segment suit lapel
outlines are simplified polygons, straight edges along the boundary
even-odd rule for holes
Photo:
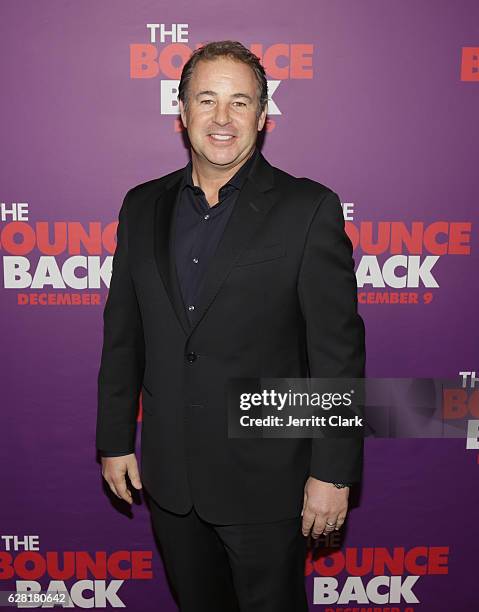
[[[179,322],[185,333],[188,334],[190,325],[182,298],[176,271],[174,248],[174,241],[176,221],[176,202],[181,181],[184,172],[184,168],[176,172],[172,178],[167,182],[165,187],[156,200],[155,205],[154,232],[154,247],[156,263],[165,288]]]
[[[157,199],[155,214],[155,255],[158,268],[178,319],[186,335],[189,337],[209,309],[236,260],[264,221],[266,215],[275,202],[273,168],[260,152],[240,191],[232,213],[228,221],[215,253],[208,266],[195,311],[196,315],[191,325],[183,301],[176,271],[174,247],[177,196],[184,169],[179,170],[167,183],[165,189]]]

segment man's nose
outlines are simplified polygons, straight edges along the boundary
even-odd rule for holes
[[[230,122],[230,115],[229,108],[228,104],[223,104],[217,103],[215,110],[214,119],[216,123],[222,125],[226,124]]]

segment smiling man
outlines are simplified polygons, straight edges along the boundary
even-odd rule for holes
[[[304,567],[307,539],[340,528],[346,518],[350,483],[360,481],[363,447],[360,439],[229,439],[225,392],[230,379],[268,377],[363,377],[365,357],[363,322],[358,314],[352,246],[345,232],[339,197],[330,188],[310,179],[295,177],[269,164],[257,147],[257,138],[265,123],[268,97],[266,75],[257,57],[237,41],[210,42],[194,52],[183,68],[178,94],[181,117],[191,145],[191,160],[184,168],[130,189],[120,211],[110,290],[104,312],[104,339],[98,383],[97,447],[102,455],[102,473],[115,495],[132,504],[127,475],[135,489],[144,487],[168,576],[182,612],[300,612],[308,609],[304,585]],[[142,391],[141,480],[134,451],[138,395]]]

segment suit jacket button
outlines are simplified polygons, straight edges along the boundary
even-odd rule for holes
[[[197,354],[194,352],[190,352],[186,355],[188,362],[193,363],[197,358]]]

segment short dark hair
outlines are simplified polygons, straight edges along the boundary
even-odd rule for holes
[[[186,109],[188,102],[188,87],[195,67],[198,62],[203,60],[207,61],[216,59],[220,57],[224,57],[247,64],[253,70],[258,86],[258,102],[257,116],[260,115],[268,101],[268,89],[265,71],[258,57],[250,51],[241,43],[237,41],[227,40],[209,42],[195,50],[183,67],[178,90],[178,99],[181,100]]]

